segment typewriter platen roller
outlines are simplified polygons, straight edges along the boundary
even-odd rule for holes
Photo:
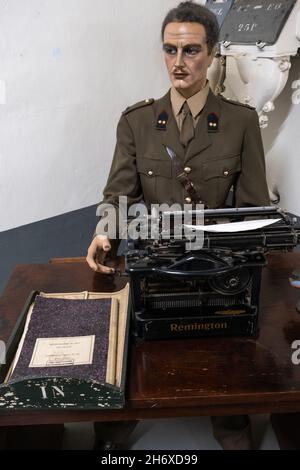
[[[144,339],[170,338],[221,335],[247,335],[252,336],[257,334],[259,302],[262,269],[266,264],[266,252],[273,250],[292,250],[298,242],[300,227],[298,218],[274,207],[248,208],[213,210],[203,210],[205,225],[217,224],[221,221],[235,222],[247,219],[277,219],[278,221],[261,229],[227,233],[205,231],[201,249],[187,250],[188,242],[193,242],[193,233],[178,240],[173,236],[175,230],[171,230],[169,238],[165,239],[162,219],[165,214],[159,214],[157,238],[129,240],[127,244],[126,261],[126,271],[130,274],[133,311],[133,319],[136,335]],[[167,213],[170,218],[175,214]],[[194,217],[197,211],[191,211]]]

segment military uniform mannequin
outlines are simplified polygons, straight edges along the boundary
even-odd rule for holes
[[[178,203],[182,205],[189,202],[188,195],[178,180],[165,146],[172,148],[180,158],[204,204],[211,208],[223,208],[230,189],[234,185],[235,202],[236,206],[269,205],[269,199],[265,175],[264,156],[257,114],[253,108],[230,102],[221,97],[215,96],[206,84],[205,88],[199,92],[207,91],[207,100],[202,110],[198,113],[194,136],[186,149],[180,144],[180,131],[173,112],[173,101],[174,88],[158,101],[146,100],[127,109],[123,114],[118,125],[116,150],[107,184],[104,191],[104,202],[118,206],[118,195],[127,195],[128,205],[144,200],[146,204],[157,203]],[[158,123],[162,114],[166,117],[164,128],[160,127]],[[211,131],[210,126],[212,117],[216,126]]]
[[[202,201],[209,208],[224,208],[230,189],[234,188],[234,202],[236,206],[257,206],[270,204],[265,174],[264,154],[256,111],[252,108],[228,101],[221,97],[217,97],[210,91],[206,76],[214,56],[214,47],[218,39],[218,24],[213,14],[203,6],[185,1],[166,16],[162,29],[165,59],[172,86],[172,90],[159,100],[148,99],[126,109],[118,123],[116,148],[109,177],[104,192],[104,202],[118,207],[118,199],[120,195],[128,197],[128,205],[142,201],[148,204],[157,203],[180,204],[191,203],[190,197],[178,180],[173,165],[166,150],[166,145],[176,152]],[[212,422],[215,436],[224,449],[248,449],[252,447],[248,416],[214,418]],[[97,252],[110,250],[110,241],[102,232],[98,223],[95,236],[88,250],[87,262],[94,271],[109,273],[113,269],[98,263]],[[187,103],[190,114],[190,141],[184,143],[182,137]],[[101,433],[105,441],[105,422],[101,428]],[[133,427],[131,421],[127,427]]]

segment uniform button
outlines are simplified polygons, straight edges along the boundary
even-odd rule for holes
[[[192,202],[191,198],[190,197],[186,197],[185,200],[186,203],[189,204]]]
[[[153,176],[153,171],[151,170],[148,171],[148,176]]]
[[[228,176],[229,175],[229,171],[228,170],[224,170],[223,174],[224,176]]]
[[[185,167],[184,170],[185,173],[189,174],[191,172],[191,168],[189,167]]]

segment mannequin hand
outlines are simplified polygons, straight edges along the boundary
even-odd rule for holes
[[[91,269],[97,272],[108,274],[114,273],[114,269],[106,266],[102,264],[105,258],[107,252],[110,251],[111,247],[108,237],[101,235],[97,235],[92,241],[88,249],[86,260]]]

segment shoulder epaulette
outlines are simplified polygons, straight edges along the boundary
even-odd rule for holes
[[[232,100],[228,99],[222,95],[220,95],[221,99],[226,102],[237,106],[242,106],[250,109],[255,110],[255,107],[251,106],[247,104]]]
[[[154,101],[154,99],[150,98],[152,99],[146,99],[135,104],[126,108],[123,112],[125,115],[137,109],[142,108],[146,106],[151,105]]]

